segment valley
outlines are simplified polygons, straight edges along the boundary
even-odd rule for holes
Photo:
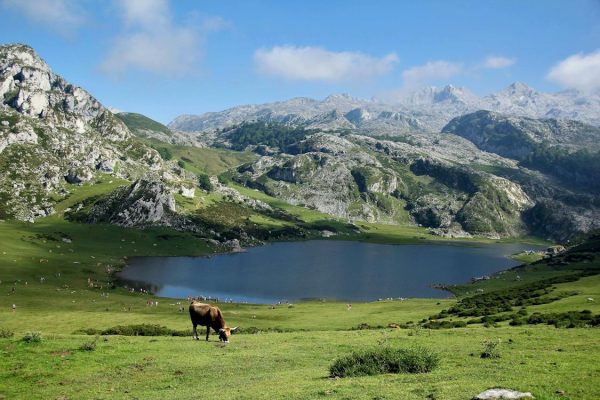
[[[396,103],[332,95],[320,101],[308,97],[261,105],[245,105],[200,116],[182,115],[166,126],[139,113],[110,111],[85,90],[54,73],[29,45],[0,45],[0,398],[332,398],[466,399],[497,385],[532,392],[538,399],[591,399],[600,397],[596,360],[600,353],[600,197],[598,95],[572,91],[541,94],[519,82],[481,99],[465,89],[449,86],[418,91]],[[382,245],[428,248],[430,253],[452,246],[514,247],[514,251],[548,249],[543,254],[521,253],[506,261],[498,254],[493,266],[490,257],[472,261],[487,268],[445,280],[424,271],[427,284],[435,283],[440,298],[431,298],[431,293],[403,295],[398,282],[414,270],[375,280],[373,286],[388,286],[382,301],[372,301],[375,295],[277,303],[274,296],[263,301],[268,304],[218,302],[229,325],[241,327],[228,346],[217,341],[192,341],[187,298],[180,293],[160,296],[159,287],[129,287],[117,275],[133,257],[213,257],[266,245],[299,245],[302,251],[287,256],[273,270],[256,268],[262,274],[276,275],[286,258],[316,252],[310,243],[339,248],[343,256],[357,259],[372,249],[373,255],[360,272],[367,282],[384,263]],[[327,375],[332,361],[358,350],[389,347],[429,348],[440,356],[437,370],[421,374],[382,374],[338,379]],[[457,270],[463,261],[452,251],[431,260],[416,252],[407,256],[442,270],[453,259]],[[326,271],[315,272],[317,282],[327,287],[337,280]],[[490,346],[501,354],[490,359],[480,355]],[[324,251],[324,266],[333,265],[332,254]],[[349,273],[343,263],[336,266],[339,274]],[[386,260],[388,270],[401,261]]]

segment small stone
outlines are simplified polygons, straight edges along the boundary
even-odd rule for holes
[[[10,126],[9,121],[4,120],[0,122],[1,125],[4,126],[9,126],[9,124]]]
[[[489,389],[474,397],[473,400],[509,400],[530,399],[534,398],[531,393],[527,392],[520,392],[508,389]]]

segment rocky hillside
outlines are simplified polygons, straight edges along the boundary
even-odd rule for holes
[[[522,160],[536,148],[543,144],[550,145],[558,145],[566,149],[573,150],[585,149],[596,150],[600,149],[600,128],[572,120],[538,119],[510,116],[489,111],[480,111],[452,119],[442,130],[442,132],[455,134],[465,138],[472,142],[480,149],[514,159]]]
[[[494,237],[519,235],[527,231],[520,214],[533,205],[519,185],[504,178],[487,173],[485,169],[502,168],[514,168],[514,164],[492,154],[482,152],[469,142],[459,137],[439,134],[412,136],[399,141],[380,140],[360,135],[334,135],[323,132],[306,131],[305,137],[299,137],[297,131],[281,126],[258,124],[241,126],[223,134],[229,140],[218,143],[223,146],[236,146],[244,138],[243,143],[264,154],[258,161],[242,165],[230,177],[234,181],[259,190],[293,204],[301,205],[348,220],[408,224],[418,224],[432,228],[437,233],[450,236],[465,236],[476,234]],[[268,130],[280,131],[279,142],[272,141]],[[248,131],[257,139],[252,143]],[[468,159],[471,165],[463,165]]]
[[[575,187],[540,168],[532,168],[526,163],[529,158],[511,158],[504,151],[496,154],[466,134],[434,133],[415,133],[392,136],[365,136],[358,130],[325,131],[272,123],[255,122],[242,124],[207,135],[209,145],[239,150],[250,149],[262,156],[257,160],[243,165],[228,177],[234,181],[294,204],[316,209],[322,212],[352,221],[365,221],[423,225],[437,233],[448,236],[467,236],[471,234],[500,237],[534,233],[548,238],[565,239],[598,226],[599,217],[598,198],[590,188]],[[533,143],[552,141],[574,147],[589,143],[592,147],[599,129],[578,122],[506,117],[484,111],[473,114],[461,127],[479,137],[490,129],[489,123],[482,123],[483,115],[498,119],[498,123],[513,126],[512,130],[505,128],[498,131],[512,135],[508,141],[518,149],[525,147],[515,139],[521,137]]]
[[[114,174],[128,179],[134,179],[150,171],[159,171],[162,167],[162,162],[157,152],[138,143],[125,125],[86,91],[69,83],[54,73],[42,59],[29,47],[21,45],[0,46],[0,161],[0,218],[14,218],[28,220],[53,213],[53,202],[68,194],[70,185],[88,181],[98,172]]]

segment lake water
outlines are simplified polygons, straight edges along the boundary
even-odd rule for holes
[[[448,297],[449,293],[430,287],[436,283],[452,284],[469,282],[470,278],[487,275],[519,264],[506,256],[527,249],[537,249],[541,247],[521,244],[500,244],[465,246],[437,244],[417,245],[392,245],[339,241],[306,241],[277,243],[249,249],[245,252],[204,257],[133,257],[119,275],[123,282],[134,287],[144,287],[163,297],[185,298],[190,295],[232,300],[237,302],[272,303],[279,301],[296,301],[304,299],[332,299],[350,301],[372,301],[380,298],[417,297],[440,298]]]

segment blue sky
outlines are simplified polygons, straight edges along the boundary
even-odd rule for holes
[[[324,0],[316,1],[244,0],[232,1],[202,0],[0,0],[0,43],[28,43],[60,74],[70,81],[87,89],[104,104],[128,111],[140,112],[165,123],[180,114],[216,111],[239,104],[266,102],[300,96],[320,98],[342,91],[361,98],[379,97],[388,98],[422,86],[452,84],[466,87],[483,96],[519,80],[541,91],[556,91],[567,88],[600,89],[600,1],[584,0],[558,1],[394,1]]]

